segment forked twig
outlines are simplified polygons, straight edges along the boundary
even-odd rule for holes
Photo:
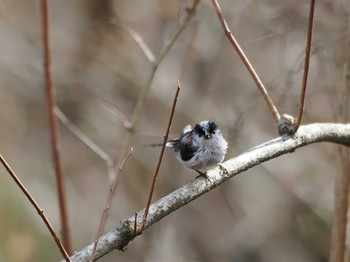
[[[70,261],[69,255],[67,253],[65,249],[61,243],[55,232],[48,219],[44,213],[44,210],[37,204],[35,200],[16,175],[4,158],[0,154],[0,160],[3,165],[12,178],[22,191],[30,202],[34,207],[42,219],[49,230],[59,249],[63,256],[66,261]]]
[[[95,255],[99,240],[101,234],[107,217],[109,207],[110,207],[117,184],[118,180],[114,180],[114,181],[110,189],[109,193],[105,206],[100,222],[97,234],[95,239],[93,251],[91,256],[90,261],[93,261]],[[133,149],[131,148],[128,153],[123,160],[117,170],[116,176],[118,176],[122,169],[125,163],[133,153]]]
[[[163,158],[164,153],[170,130],[175,110],[179,93],[181,88],[180,83],[180,81],[178,80],[176,93],[174,99],[168,124],[164,138],[163,144],[161,150],[160,156],[157,165],[155,172],[153,176],[153,179],[150,192],[149,195],[146,206],[142,221],[142,223],[141,227],[139,231],[136,230],[137,233],[140,234],[142,233],[145,227],[146,222],[148,214],[154,191],[158,175]],[[135,222],[136,224],[136,220],[135,218]]]
[[[295,128],[296,128],[295,132],[296,132],[300,125],[302,120],[305,104],[305,100],[307,84],[308,77],[309,65],[311,50],[312,35],[313,29],[314,12],[315,6],[315,0],[311,0],[310,4],[309,17],[308,24],[307,41],[305,51],[304,69],[303,76],[301,93],[300,100],[300,106],[298,115],[295,121]]]
[[[217,0],[212,0],[215,9],[222,26],[225,33],[231,43],[242,61],[253,79],[264,98],[266,102],[276,121],[277,123],[280,119],[280,115],[262,82],[251,64],[238,43],[232,34],[228,26],[221,9],[219,4]]]
[[[70,255],[71,251],[71,246],[69,234],[69,227],[68,214],[66,200],[66,193],[63,173],[62,168],[62,163],[59,144],[59,135],[57,119],[56,119],[54,111],[56,107],[55,92],[52,76],[51,54],[50,49],[49,23],[48,4],[48,0],[41,0],[42,14],[42,24],[43,42],[44,70],[45,84],[46,96],[48,111],[49,124],[52,152],[52,156],[54,164],[57,188],[59,206],[61,226],[63,244]]]

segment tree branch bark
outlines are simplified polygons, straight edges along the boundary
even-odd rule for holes
[[[347,146],[350,146],[350,124],[334,124],[330,123],[320,124],[317,123],[301,126],[293,137],[284,138],[280,137],[253,148],[246,152],[234,158],[228,160],[222,164],[227,170],[229,174],[225,174],[218,168],[208,171],[207,174],[210,180],[199,178],[194,180],[159,200],[150,206],[148,218],[144,229],[146,229],[171,213],[213,189],[222,183],[240,173],[269,160],[284,154],[294,152],[297,148],[305,146],[312,143],[321,142],[330,142]],[[113,230],[101,236],[94,260],[96,260],[111,252],[115,249],[124,250],[130,241],[134,239],[134,233],[135,215],[118,223]],[[93,249],[93,243],[74,254],[70,260],[80,262],[89,260]],[[141,227],[144,209],[137,213],[137,227]]]

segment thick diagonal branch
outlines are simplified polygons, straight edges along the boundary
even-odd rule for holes
[[[213,189],[222,183],[240,173],[269,160],[284,154],[294,152],[297,148],[305,146],[312,143],[321,142],[330,142],[350,146],[350,124],[312,124],[301,126],[293,138],[286,139],[281,137],[258,146],[238,156],[227,161],[222,164],[228,171],[227,175],[222,173],[219,168],[208,171],[207,174],[211,181],[204,179],[196,179],[166,196],[156,202],[150,206],[148,218],[145,226],[145,230],[151,226],[173,212]],[[134,223],[135,215],[118,223],[114,229],[100,238],[100,244],[96,252],[95,259],[101,258],[115,249],[123,250],[134,237]],[[71,258],[72,261],[88,261],[92,252],[93,244],[90,245],[75,253]],[[144,210],[137,213],[137,227],[141,226]]]

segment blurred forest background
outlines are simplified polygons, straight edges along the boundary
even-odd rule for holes
[[[336,174],[340,172],[338,146],[324,143],[305,147],[291,154],[280,157],[241,174],[154,225],[128,245],[126,252],[114,251],[99,261],[259,261],[264,262],[297,261],[301,262],[328,261],[334,194],[334,181]],[[227,158],[236,156],[252,147],[277,137],[277,126],[257,88],[225,36],[210,0],[202,0],[195,15],[156,70],[148,100],[133,145],[135,154],[126,162],[104,232],[111,230],[117,222],[132,215],[145,206],[160,148],[143,147],[147,143],[162,142],[178,80],[182,85],[171,133],[172,138],[177,137],[185,125],[208,119],[215,121],[229,141],[230,146]],[[103,105],[113,106],[130,120],[138,98],[146,86],[153,67],[129,33],[110,20],[119,21],[137,33],[156,56],[191,1],[149,0],[107,0],[83,1],[60,0],[50,2],[51,36],[54,80],[59,108],[77,127],[113,159],[117,158],[128,131],[113,113]],[[1,152],[43,209],[59,234],[60,228],[56,187],[51,156],[43,76],[41,18],[39,1],[1,0],[0,5],[0,117],[1,121],[0,138]],[[296,115],[300,92],[309,5],[309,1],[265,0],[221,0],[220,3],[230,28],[266,86],[281,113]],[[304,123],[319,122],[337,122],[347,74],[343,69],[349,61],[349,53],[346,46],[349,39],[349,0],[317,0],[316,5],[313,42]],[[106,163],[86,146],[60,122],[60,130],[64,171],[66,177],[71,235],[74,250],[78,250],[94,241],[101,215],[109,188],[109,181]],[[0,179],[0,261],[59,261],[62,257],[43,222],[2,167]],[[171,151],[167,151],[159,175],[154,201],[169,193],[195,178],[196,173],[181,166]]]

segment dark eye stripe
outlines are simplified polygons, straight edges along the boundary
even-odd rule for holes
[[[214,122],[210,121],[209,123],[209,127],[208,130],[209,128],[209,133],[215,133],[215,132],[217,128],[217,126]]]
[[[205,131],[204,130],[200,125],[196,124],[196,126],[194,128],[195,131],[201,136],[205,134]]]

